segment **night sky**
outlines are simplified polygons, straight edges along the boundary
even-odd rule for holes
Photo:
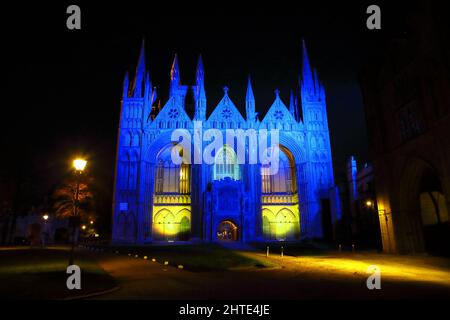
[[[126,71],[134,72],[142,39],[146,40],[146,56],[152,82],[158,89],[158,98],[165,104],[168,96],[169,72],[174,54],[179,54],[182,84],[193,85],[197,56],[201,53],[204,60],[208,115],[223,96],[222,86],[230,87],[229,95],[244,115],[247,74],[251,73],[257,108],[261,120],[274,100],[274,89],[278,88],[285,103],[289,104],[289,89],[296,89],[301,68],[301,38],[305,37],[310,58],[326,88],[333,158],[337,174],[344,169],[345,159],[353,153],[362,162],[367,160],[367,137],[362,99],[358,84],[358,74],[365,63],[378,53],[378,44],[385,35],[394,32],[391,26],[401,5],[383,7],[383,31],[370,31],[365,28],[367,3],[340,2],[336,4],[316,1],[313,5],[294,8],[292,4],[277,2],[273,7],[243,8],[243,3],[218,2],[214,13],[197,9],[192,2],[187,9],[171,3],[169,7],[161,8],[146,0],[146,7],[129,1],[117,5],[110,2],[96,6],[83,2],[26,5],[22,4],[6,9],[3,21],[5,34],[3,50],[6,55],[3,78],[7,80],[2,103],[2,175],[24,180],[36,190],[36,200],[47,192],[70,170],[70,161],[74,155],[81,154],[89,157],[89,173],[95,177],[101,191],[98,196],[106,211],[111,201],[115,151],[123,78]],[[82,13],[82,30],[72,32],[66,28],[66,6],[79,3]],[[252,16],[227,15],[248,13]],[[296,14],[289,17],[277,14]]]

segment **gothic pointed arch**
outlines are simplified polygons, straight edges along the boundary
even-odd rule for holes
[[[261,185],[262,195],[261,199],[262,207],[262,228],[263,235],[266,240],[292,240],[299,239],[300,235],[300,219],[298,189],[296,163],[293,155],[288,148],[279,144],[279,154],[278,171],[274,172],[267,166],[261,166]]]
[[[215,157],[215,161],[213,167],[213,180],[222,180],[228,178],[234,180],[240,180],[240,169],[237,156],[235,152],[231,146],[225,144],[217,153]]]
[[[153,220],[152,224],[153,238],[160,241],[183,240],[188,240],[190,230],[191,208],[191,169],[189,164],[177,164],[172,161],[172,151],[179,152],[183,151],[178,145],[170,144],[162,148],[156,155],[156,160],[154,172],[153,213]]]

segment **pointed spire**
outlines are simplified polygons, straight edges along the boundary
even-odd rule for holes
[[[302,57],[303,55],[302,70],[302,78],[301,82],[302,86],[302,90],[306,90],[312,94],[314,90],[313,75],[307,52],[305,41],[306,40],[302,39],[302,44],[303,50]]]
[[[157,88],[156,86],[154,87],[153,88],[151,102],[152,106],[153,105],[157,98]]]
[[[204,85],[204,68],[201,55],[199,55],[196,73],[196,90],[197,88],[196,96],[198,100],[202,100],[203,98],[206,102],[206,95]]]
[[[206,120],[206,94],[204,84],[204,69],[201,55],[199,55],[196,73],[196,85],[194,88],[195,108],[195,112],[194,116],[196,120],[202,121]]]
[[[152,101],[151,101],[153,96],[152,87],[150,79],[149,73],[146,73],[144,89],[144,114],[146,117],[146,122],[144,122],[144,125],[148,122],[151,117],[152,107]]]
[[[180,86],[180,76],[178,59],[177,54],[175,54],[170,73],[170,97],[176,97],[178,93],[178,90]]]
[[[255,121],[256,117],[255,108],[255,101],[251,82],[251,78],[249,74],[248,79],[248,83],[246,95],[246,112],[247,120],[250,121]]]
[[[320,87],[320,83],[319,78],[317,72],[318,71],[314,69],[313,73],[314,77],[314,85],[315,93],[319,93]]]
[[[145,40],[143,39],[137,66],[136,69],[135,79],[133,89],[133,96],[137,98],[137,97],[141,97],[142,91],[142,83],[144,79],[145,73]]]
[[[129,78],[128,73],[127,71],[124,78],[123,89],[123,99],[127,98],[128,97],[129,83]]]
[[[294,116],[294,119],[296,115],[295,114],[295,100],[293,90],[290,90],[290,102],[289,109],[290,113]]]
[[[251,78],[249,74],[248,79],[248,83],[246,95],[246,101],[254,101],[254,96],[251,82]]]
[[[298,96],[299,95],[295,94],[294,107],[295,113],[295,117],[296,121],[300,121],[300,117],[299,102]]]
[[[150,73],[146,73],[145,83],[144,90],[144,98],[146,101],[150,98],[150,94],[152,90],[149,74]]]
[[[178,60],[177,54],[175,54],[174,60],[172,65],[170,75],[171,83],[175,84],[179,84],[180,82],[180,76]]]
[[[202,60],[202,57],[200,53],[198,60],[197,68],[196,73],[196,79],[197,85],[198,85],[204,82],[204,68]]]
[[[298,121],[302,121],[307,127],[310,125],[311,121],[315,121],[315,110],[320,106],[322,109],[322,115],[326,114],[326,109],[325,90],[318,77],[316,70],[311,67],[306,49],[305,41],[303,39],[303,59],[302,74],[300,83],[301,105],[301,115],[298,116]],[[325,126],[323,127],[327,127],[325,119]]]

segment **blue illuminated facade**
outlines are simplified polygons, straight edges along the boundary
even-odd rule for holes
[[[163,106],[156,104],[156,91],[152,86],[145,64],[144,44],[142,47],[135,75],[131,82],[126,74],[124,83],[117,151],[115,187],[113,210],[113,241],[117,243],[131,243],[142,244],[159,241],[297,241],[302,239],[323,237],[323,214],[330,199],[330,189],[334,186],[331,151],[327,117],[325,90],[309,61],[304,41],[303,58],[300,86],[300,103],[296,94],[291,92],[289,107],[284,103],[276,90],[273,104],[263,118],[256,111],[256,103],[250,77],[248,81],[245,103],[245,118],[239,111],[228,95],[228,88],[224,88],[224,96],[207,118],[207,98],[205,90],[205,74],[201,56],[198,61],[195,84],[190,87],[181,83],[178,60],[176,55],[171,69],[169,99]],[[230,129],[279,129],[280,166],[277,175],[268,175],[266,168],[260,164],[240,164],[235,161],[236,151],[234,146],[226,145],[217,152],[217,156],[229,159],[227,163],[175,165],[170,158],[174,144],[171,140],[172,131],[178,128],[188,129],[194,136],[194,121],[202,121],[204,131],[211,128],[223,130]],[[185,111],[185,101],[190,89],[196,109],[192,118]]]

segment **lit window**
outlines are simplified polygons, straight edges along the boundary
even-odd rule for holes
[[[215,158],[215,162],[213,170],[213,180],[222,180],[226,178],[229,178],[233,180],[240,180],[240,171],[239,166],[236,155],[233,149],[226,145],[219,150]]]

